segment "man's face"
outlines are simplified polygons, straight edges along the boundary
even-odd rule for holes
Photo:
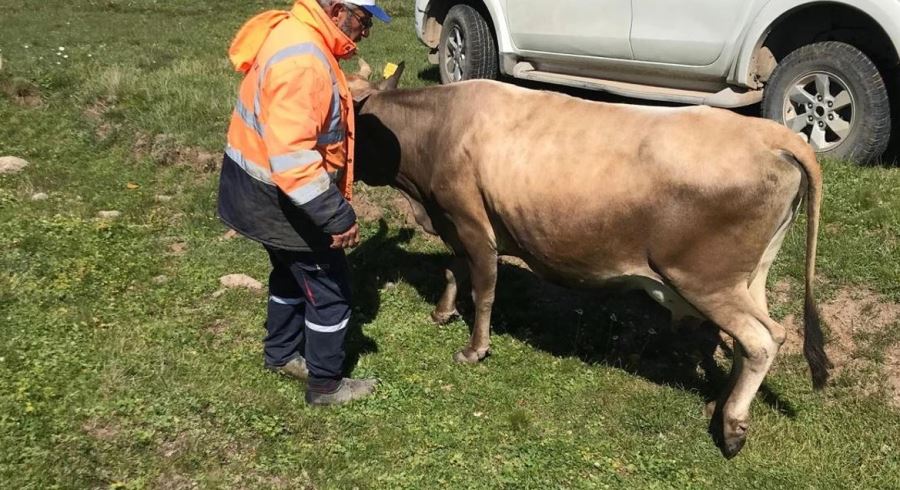
[[[339,29],[355,42],[360,41],[363,37],[368,37],[372,24],[372,15],[365,10],[352,4],[342,3],[335,3],[331,10],[331,18]]]

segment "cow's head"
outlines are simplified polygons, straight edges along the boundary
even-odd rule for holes
[[[360,59],[358,73],[346,76],[354,101],[354,108],[356,115],[356,128],[355,173],[357,178],[371,185],[392,185],[399,170],[401,154],[399,140],[393,129],[387,127],[382,120],[385,111],[390,111],[392,106],[389,95],[385,93],[396,89],[404,69],[404,63],[400,63],[394,73],[389,77],[378,82],[368,81],[372,71],[366,62]]]
[[[389,77],[377,83],[369,81],[372,71],[371,67],[361,58],[358,60],[359,68],[356,74],[347,75],[347,80],[357,111],[364,104],[368,97],[375,93],[390,90],[396,89],[405,67],[405,63],[401,62],[393,74]]]

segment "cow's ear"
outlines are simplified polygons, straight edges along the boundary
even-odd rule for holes
[[[360,57],[358,60],[358,68],[356,76],[365,80],[369,80],[370,76],[371,76],[372,70],[369,64],[365,60]]]
[[[401,62],[397,67],[394,73],[389,77],[378,84],[378,91],[389,90],[393,90],[397,88],[399,83],[400,78],[405,68],[405,62]]]
[[[374,92],[379,90],[369,82],[355,75],[348,75],[347,78],[348,85],[354,102],[359,102],[365,99]]]

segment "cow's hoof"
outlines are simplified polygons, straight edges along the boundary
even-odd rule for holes
[[[448,312],[441,312],[436,309],[431,312],[431,318],[435,324],[439,325],[445,325],[449,323],[459,315],[458,311],[454,309]]]
[[[741,423],[735,423],[733,428],[729,428],[727,423],[724,431],[721,450],[723,454],[727,459],[731,459],[739,453],[745,444],[749,425],[745,422]]]
[[[730,459],[737,455],[740,452],[744,445],[746,440],[746,435],[732,438],[726,440],[722,448],[722,452],[726,459]]]
[[[475,350],[467,347],[459,351],[454,354],[454,361],[463,364],[475,364],[487,357],[490,353],[490,349],[485,349],[481,351]]]

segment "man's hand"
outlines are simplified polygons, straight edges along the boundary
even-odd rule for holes
[[[356,246],[360,243],[358,224],[354,223],[348,230],[340,234],[332,235],[332,243],[330,247],[333,249],[338,249],[351,248]]]

